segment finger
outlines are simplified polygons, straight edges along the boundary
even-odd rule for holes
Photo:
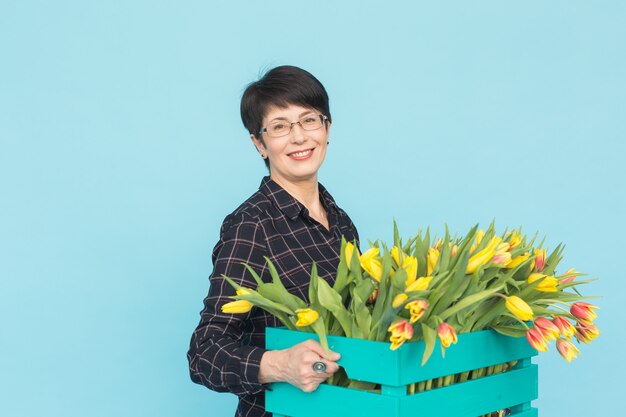
[[[310,339],[310,343],[308,345],[309,348],[323,358],[330,361],[336,361],[340,359],[341,355],[336,352],[330,351],[327,353],[319,342]]]
[[[333,374],[339,370],[340,366],[334,362],[328,362],[327,365],[326,373],[332,376]]]

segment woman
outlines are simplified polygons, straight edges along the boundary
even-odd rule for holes
[[[226,275],[245,287],[256,288],[255,281],[241,263],[248,263],[266,282],[271,279],[263,256],[268,256],[276,266],[286,289],[304,299],[308,299],[309,274],[314,261],[321,277],[332,283],[335,277],[342,235],[349,241],[358,241],[357,230],[346,213],[338,207],[330,194],[318,181],[318,171],[325,158],[331,124],[328,96],[322,84],[308,72],[294,66],[281,66],[268,71],[260,80],[249,85],[242,96],[241,115],[253,143],[268,167],[270,175],[262,180],[259,190],[255,193],[224,220],[213,256],[214,271],[211,275],[209,293],[205,300],[200,322],[193,335],[188,356],[192,380],[215,391],[235,393],[240,399],[236,416],[265,417],[264,392],[270,382],[284,381],[310,393],[338,369],[339,354],[332,352],[327,356],[319,343],[312,339],[285,350],[268,351],[264,348],[265,328],[280,326],[278,319],[255,307],[248,314],[234,315],[222,313],[221,306],[231,300],[234,290],[221,276]]]

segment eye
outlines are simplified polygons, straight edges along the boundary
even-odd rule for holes
[[[307,124],[313,124],[317,122],[318,120],[319,119],[315,116],[311,115],[309,116],[305,116],[307,117],[303,118],[303,122]]]
[[[277,123],[277,124],[272,125],[271,124],[270,129],[274,131],[278,131],[286,128],[286,125],[281,123]]]

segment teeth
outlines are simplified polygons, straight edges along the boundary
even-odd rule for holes
[[[296,157],[300,157],[305,156],[311,152],[311,150],[307,150],[305,151],[304,151],[293,153],[291,155]]]

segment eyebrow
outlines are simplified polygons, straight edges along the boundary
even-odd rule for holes
[[[315,113],[315,110],[309,110],[301,113],[300,114],[298,117],[299,119],[308,114]],[[284,117],[278,117],[268,121],[268,123],[269,123],[276,120],[284,120],[288,121],[288,118]]]

